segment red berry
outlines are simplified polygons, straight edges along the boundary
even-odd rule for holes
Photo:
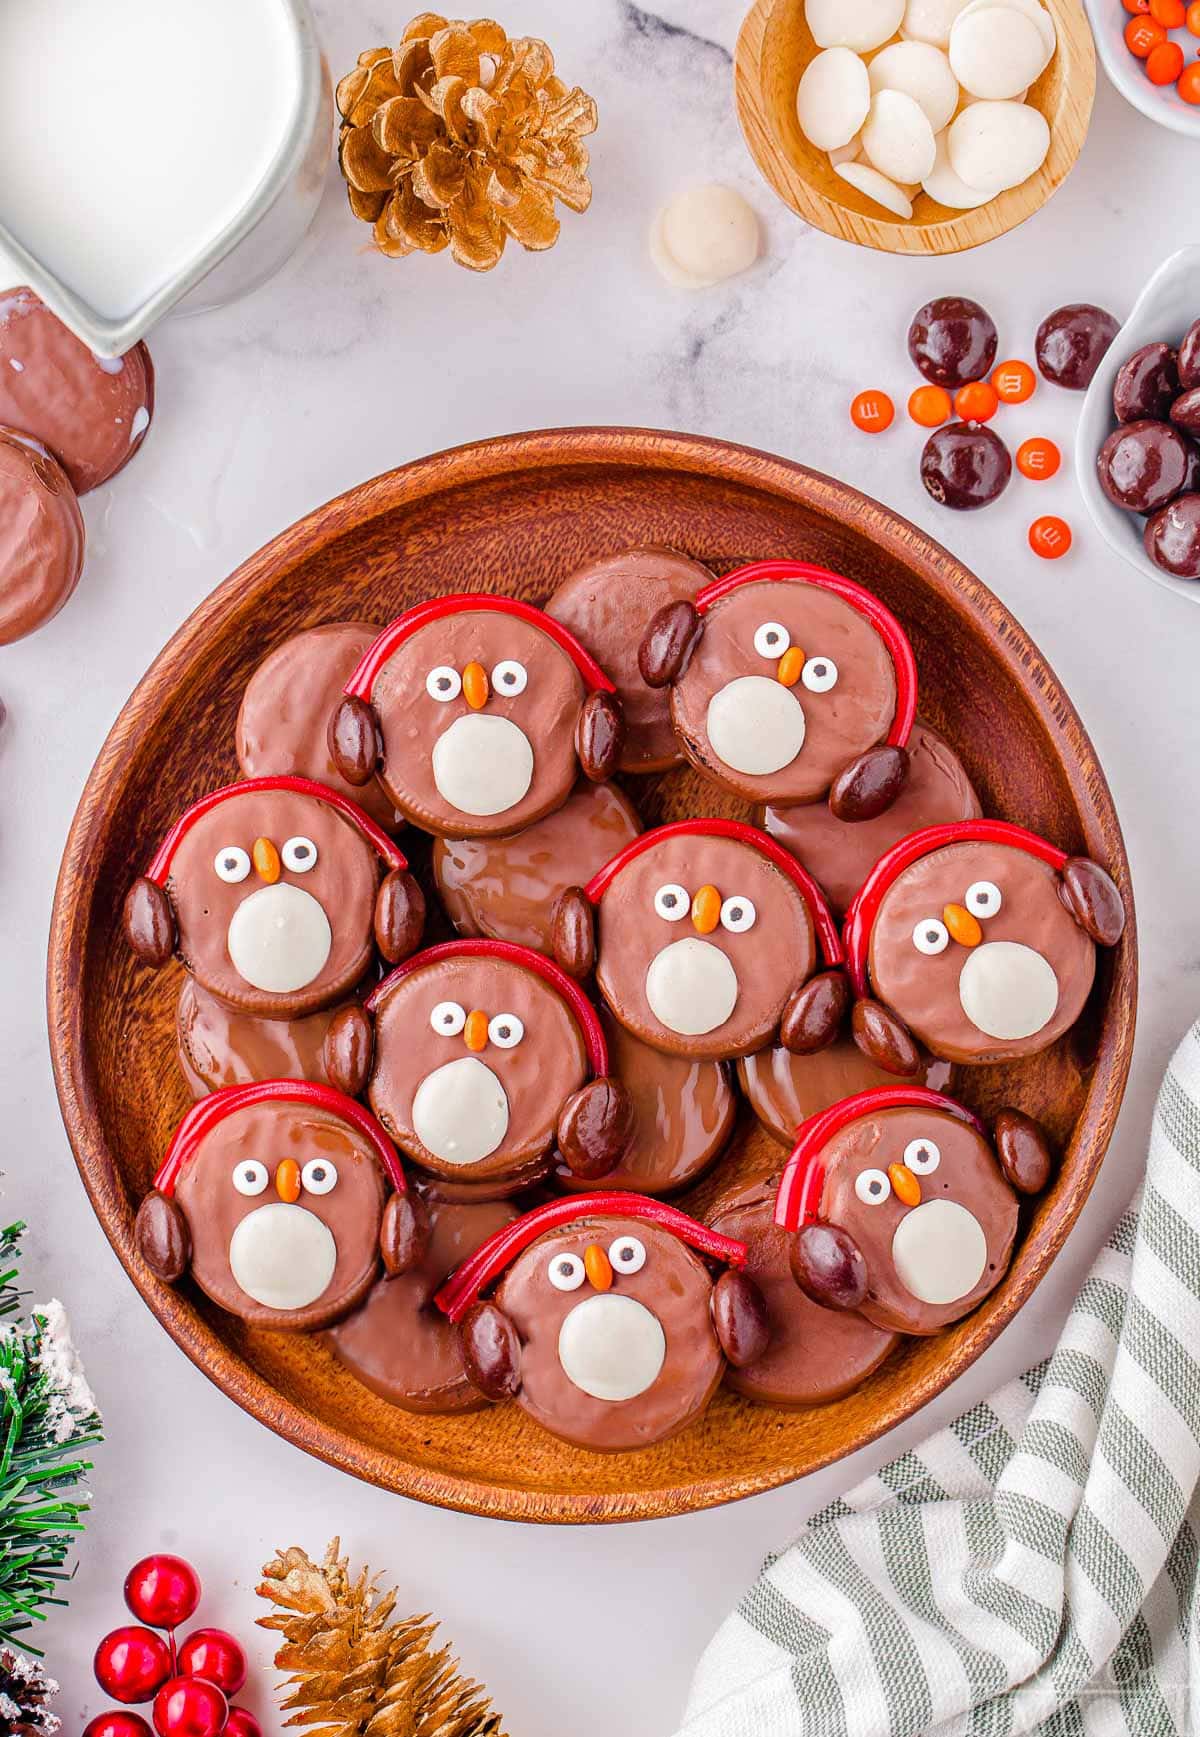
[[[144,1627],[129,1625],[113,1631],[100,1642],[94,1658],[94,1670],[98,1682],[107,1695],[123,1703],[139,1703],[151,1700],[171,1674],[171,1660],[168,1646],[161,1636]]]
[[[153,1737],[152,1728],[140,1714],[122,1710],[102,1712],[90,1721],[83,1732],[83,1737]]]
[[[154,1628],[172,1629],[190,1618],[198,1605],[201,1593],[201,1583],[194,1568],[181,1557],[161,1553],[146,1557],[134,1565],[126,1579],[124,1593],[127,1606],[140,1621]]]
[[[261,1725],[255,1716],[245,1708],[234,1707],[230,1709],[228,1720],[221,1737],[263,1737]]]
[[[179,1654],[179,1675],[202,1678],[214,1684],[229,1696],[236,1694],[245,1682],[247,1674],[247,1659],[241,1644],[229,1633],[213,1628],[195,1630],[182,1644]]]
[[[154,1726],[160,1737],[221,1737],[228,1718],[228,1704],[225,1696],[216,1686],[201,1679],[177,1677],[170,1680],[156,1695],[153,1710]]]

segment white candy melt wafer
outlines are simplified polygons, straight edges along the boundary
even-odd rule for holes
[[[921,41],[946,49],[952,25],[969,0],[907,0],[901,27],[901,34],[905,39]]]
[[[699,289],[712,286],[746,270],[759,258],[760,232],[756,213],[736,190],[720,184],[707,184],[687,189],[675,197],[660,213],[651,235],[651,258],[659,271],[674,287]]]
[[[831,150],[828,154],[829,159],[834,168],[843,163],[856,161],[861,154],[862,147],[861,134],[857,134],[845,145]]]
[[[905,0],[805,0],[805,18],[814,40],[820,48],[843,46],[861,53],[877,48],[897,33],[905,10]]]
[[[901,91],[881,90],[873,97],[867,119],[862,128],[863,153],[869,164],[890,180],[901,183],[919,183],[933,170],[936,154],[934,133],[926,114],[915,100]]]
[[[1036,80],[1047,63],[1046,40],[1036,21],[1010,5],[993,5],[974,10],[967,8],[956,20],[951,32],[948,54],[953,73],[965,90],[984,100],[1010,100]]]
[[[847,144],[859,131],[867,117],[871,102],[870,84],[866,64],[848,47],[836,46],[823,50],[810,62],[801,78],[797,94],[797,117],[805,137],[820,150],[829,151]]]
[[[955,172],[949,160],[947,144],[947,135],[944,131],[936,138],[937,155],[934,167],[923,183],[923,190],[938,203],[951,209],[964,210],[977,208],[989,202],[995,195],[993,191],[982,191],[969,187]]]
[[[947,153],[954,172],[968,185],[994,194],[1021,184],[1040,168],[1050,149],[1050,128],[1039,110],[1023,103],[980,101],[963,110],[947,131]]]
[[[1046,64],[1053,55],[1057,46],[1057,34],[1054,21],[1049,12],[1038,0],[970,0],[962,9],[962,14],[969,12],[973,13],[988,7],[1005,6],[1023,13],[1036,23],[1042,34],[1046,45]]]
[[[867,164],[854,162],[838,165],[835,170],[837,175],[871,199],[882,205],[895,215],[906,220],[911,219],[913,210],[911,201],[902,188]]]
[[[868,71],[872,92],[895,90],[910,96],[922,108],[935,134],[947,127],[958,107],[959,87],[945,52],[934,45],[918,41],[899,41],[884,48],[869,62]]]

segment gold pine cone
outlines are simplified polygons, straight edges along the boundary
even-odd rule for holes
[[[373,225],[376,245],[389,257],[448,249],[459,264],[481,272],[496,266],[510,236],[531,252],[552,248],[560,233],[555,200],[580,213],[590,205],[589,156],[582,138],[597,128],[596,102],[578,87],[571,89],[555,75],[553,56],[545,42],[529,37],[511,39],[494,20],[454,21],[426,12],[410,21],[397,47],[366,50],[336,88],[342,123],[338,156],[354,214]]]

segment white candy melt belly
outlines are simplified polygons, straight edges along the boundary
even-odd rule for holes
[[[870,82],[866,66],[856,53],[845,47],[833,47],[821,52],[807,65],[799,83],[796,102],[798,122],[806,138],[819,149],[829,151],[847,144],[859,131],[869,111],[871,100]]]
[[[1057,33],[1054,21],[1047,9],[1037,0],[968,0],[968,4],[963,8],[963,13],[978,11],[990,6],[1001,6],[1022,12],[1036,23],[1043,36],[1046,45],[1047,63],[1057,47]]]
[[[915,99],[899,90],[881,89],[873,97],[868,117],[862,129],[863,153],[869,164],[890,180],[902,184],[920,183],[933,168],[936,155],[934,133],[927,116]]]
[[[1012,99],[1038,77],[1049,59],[1046,38],[1036,22],[1025,13],[1003,4],[976,9],[969,8],[958,16],[951,31],[948,53],[953,73],[967,92],[987,100]]]
[[[585,1299],[571,1310],[561,1325],[558,1343],[559,1364],[572,1384],[588,1395],[601,1401],[620,1402],[634,1399],[655,1384],[666,1358],[665,1334],[656,1316],[636,1299],[610,1292]]]
[[[686,937],[663,948],[651,962],[646,975],[646,997],[652,1013],[667,1029],[684,1036],[703,1035],[723,1025],[733,1012],[738,996],[737,975],[728,957],[716,946],[696,937]]]
[[[425,1148],[442,1162],[464,1166],[482,1161],[501,1146],[508,1130],[509,1108],[505,1090],[492,1070],[475,1056],[465,1056],[440,1066],[422,1080],[413,1099],[413,1128]]]
[[[982,191],[970,187],[955,172],[949,158],[947,143],[947,135],[944,131],[937,139],[937,155],[933,171],[923,182],[924,191],[937,202],[951,209],[973,209],[989,202],[996,195],[991,191]]]
[[[979,100],[964,108],[947,132],[947,154],[953,171],[969,186],[994,194],[1022,183],[1040,168],[1050,148],[1050,128],[1039,110],[1023,103]]]
[[[948,43],[954,21],[967,4],[969,0],[907,0],[900,31],[904,38],[926,42],[944,49]]]
[[[666,205],[656,221],[651,235],[651,256],[660,273],[677,288],[708,288],[743,272],[755,263],[761,247],[757,214],[736,190],[715,183],[687,189]]]
[[[806,0],[805,16],[810,32],[819,47],[845,46],[860,53],[867,52],[888,41],[898,31],[905,9],[904,0]]]
[[[533,749],[524,732],[509,719],[473,713],[460,717],[436,740],[431,756],[435,786],[446,801],[465,814],[484,817],[502,813],[522,801],[532,782],[534,767]]]
[[[1058,1004],[1058,982],[1051,965],[1040,953],[1017,942],[990,942],[972,949],[959,976],[959,997],[964,1013],[980,1031],[1001,1041],[1017,1041],[1036,1035],[1052,1019]]]
[[[324,908],[309,892],[290,883],[278,882],[249,894],[235,910],[227,931],[227,947],[232,962],[241,977],[255,988],[271,993],[294,993],[315,980],[324,968],[332,947],[332,932]]]
[[[805,713],[793,690],[773,678],[762,676],[738,677],[713,694],[706,711],[706,734],[713,750],[724,764],[745,775],[768,775],[782,770],[796,758],[803,746],[806,730]]]
[[[970,1294],[984,1274],[987,1262],[986,1238],[977,1219],[965,1208],[952,1200],[936,1199],[917,1206],[902,1218],[894,1234],[892,1246],[893,1263],[903,1286],[920,1301],[932,1306],[946,1306]]]
[[[257,1208],[240,1221],[231,1238],[229,1249],[230,1268],[239,1287],[255,1302],[266,1308],[291,1311],[304,1308],[320,1299],[333,1277],[337,1256],[335,1240],[327,1225],[310,1211],[295,1204],[276,1202]]]
[[[919,104],[935,134],[940,133],[954,116],[959,103],[959,88],[944,50],[933,45],[917,41],[900,41],[883,49],[869,62],[868,73],[873,94],[885,89],[902,92]]]

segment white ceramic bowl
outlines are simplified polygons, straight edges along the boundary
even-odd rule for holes
[[[1102,491],[1097,474],[1097,456],[1107,436],[1117,425],[1111,404],[1115,376],[1126,359],[1145,344],[1160,340],[1176,346],[1200,314],[1200,245],[1192,245],[1169,257],[1152,276],[1103,360],[1084,399],[1076,434],[1076,471],[1080,488],[1092,519],[1110,547],[1154,582],[1200,603],[1200,580],[1181,580],[1161,570],[1146,554],[1143,541],[1144,519],[1115,506]]]
[[[1174,85],[1156,86],[1147,78],[1143,63],[1130,52],[1124,40],[1124,29],[1132,17],[1120,0],[1084,0],[1101,62],[1109,79],[1134,108],[1159,125],[1200,140],[1200,106],[1186,104],[1178,94]],[[1197,40],[1180,29],[1170,34],[1184,47],[1187,58],[1192,59]]]

